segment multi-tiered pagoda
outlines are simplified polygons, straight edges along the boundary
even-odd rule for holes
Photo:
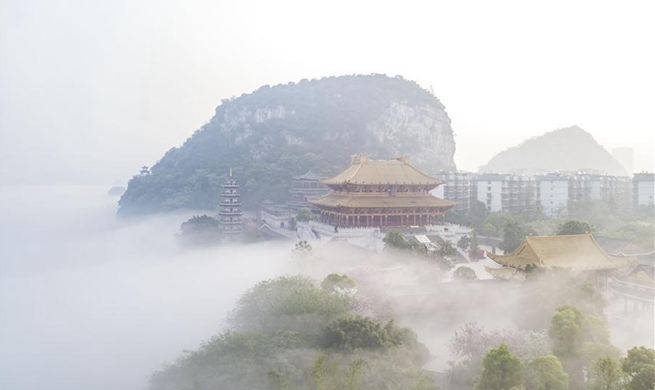
[[[431,225],[435,217],[443,214],[458,203],[431,196],[430,191],[443,183],[413,167],[408,156],[401,156],[391,160],[371,160],[368,156],[361,154],[352,156],[351,165],[344,171],[337,175],[320,181],[333,190],[325,196],[307,199],[320,209],[320,216],[323,223],[341,227],[403,227]]]
[[[242,232],[243,222],[243,217],[240,190],[239,192],[240,187],[238,183],[232,175],[231,168],[229,174],[221,188],[221,200],[219,206],[219,222],[221,232],[225,234],[238,234]]]

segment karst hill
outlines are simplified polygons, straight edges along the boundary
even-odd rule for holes
[[[287,199],[292,177],[313,169],[327,174],[336,173],[350,162],[350,154],[367,153],[373,158],[387,159],[399,154],[410,154],[415,165],[428,172],[454,169],[455,144],[450,119],[440,101],[431,93],[412,81],[383,75],[353,75],[300,81],[271,87],[266,85],[253,92],[221,103],[208,123],[198,130],[181,146],[170,149],[151,169],[151,173],[134,176],[120,201],[119,215],[142,214],[187,208],[212,210],[217,205],[221,179],[231,167],[241,182],[244,206],[251,207],[264,200],[283,201]]]
[[[486,165],[480,167],[479,172],[496,172],[501,173],[530,170],[547,172],[552,171],[566,171],[573,172],[581,170],[590,171],[595,171],[618,176],[624,176],[628,174],[620,163],[586,131],[576,126],[572,126],[548,132],[540,136],[529,139],[518,145],[496,154]]]

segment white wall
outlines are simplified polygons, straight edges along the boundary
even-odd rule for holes
[[[540,195],[538,199],[544,213],[549,216],[552,216],[559,208],[567,206],[568,198],[568,180],[554,180],[552,181],[544,180],[538,182]]]
[[[493,212],[502,211],[501,195],[502,191],[502,181],[498,180],[488,181],[482,180],[477,182],[478,194],[478,200],[482,202],[486,205],[489,212]],[[491,194],[491,198],[488,197],[488,194]],[[490,198],[490,202],[486,202],[489,200]]]
[[[637,201],[638,205],[645,205],[654,204],[655,187],[655,183],[652,181],[639,181],[637,188]]]

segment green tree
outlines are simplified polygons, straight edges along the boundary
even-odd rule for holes
[[[570,304],[591,315],[602,316],[605,308],[605,302],[603,296],[597,291],[595,286],[586,277],[565,269],[554,269],[541,272],[537,268],[537,272],[531,272],[521,288],[523,292],[520,296],[518,305],[522,309],[513,313],[513,320],[519,327],[538,331],[547,330],[550,325],[552,315],[559,306]],[[539,306],[533,303],[539,301]]]
[[[511,354],[506,345],[503,342],[498,348],[489,350],[483,358],[483,370],[479,381],[475,390],[504,390],[509,389],[514,386],[519,386],[523,384],[523,369],[521,359]]]
[[[556,356],[550,355],[536,357],[530,360],[527,367],[527,381],[528,387],[532,390],[568,390],[568,375],[565,373],[559,360]]]
[[[236,307],[229,317],[227,322],[234,328],[240,330],[256,330],[266,332],[285,330],[295,331],[307,337],[318,337],[322,325],[348,312],[349,299],[347,296],[332,294],[315,286],[314,282],[310,278],[299,276],[281,277],[260,282],[241,296],[237,303]]]
[[[580,351],[583,341],[582,336],[582,332],[584,321],[584,316],[580,310],[573,306],[569,305],[565,305],[558,308],[552,316],[551,320],[551,324],[548,331],[549,336],[553,339],[553,351],[559,356],[571,355]]]
[[[473,258],[477,259],[478,258],[479,244],[479,237],[477,232],[474,228],[472,235],[472,237],[470,243],[470,252]]]
[[[548,333],[552,340],[552,347],[554,354],[560,358],[570,376],[571,383],[574,388],[582,387],[584,382],[583,373],[583,368],[587,363],[584,358],[586,349],[592,344],[609,345],[609,332],[604,322],[597,317],[591,316],[586,316],[577,308],[571,305],[565,305],[556,309],[551,319],[551,324],[549,328]]]
[[[458,280],[465,281],[477,280],[477,276],[474,270],[468,267],[461,266],[454,271],[453,274],[454,279]]]
[[[296,220],[300,222],[307,222],[311,220],[315,220],[317,219],[315,214],[308,208],[306,207],[302,207],[304,208],[301,208],[296,216]]]
[[[471,203],[470,208],[468,214],[468,218],[471,224],[474,228],[481,227],[489,214],[486,205],[482,202],[474,199]]]
[[[194,246],[197,245],[211,245],[219,242],[221,236],[219,227],[219,221],[215,218],[205,215],[198,216],[194,216],[180,225],[180,233],[178,237],[182,244]]]
[[[467,235],[461,237],[457,244],[457,246],[463,250],[467,250],[470,247],[471,241],[470,237]]]
[[[392,230],[387,231],[383,240],[385,244],[385,248],[407,249],[411,247],[408,241],[406,240],[401,232],[392,229]]]
[[[457,252],[455,247],[451,242],[447,240],[444,240],[440,242],[438,251],[437,251],[442,257],[447,258],[451,258],[456,256]]]
[[[505,253],[509,253],[514,251],[520,245],[521,241],[525,238],[525,234],[518,222],[514,221],[508,221],[502,229],[503,233],[503,241],[500,245],[500,247]]]
[[[508,223],[513,222],[517,222],[519,225],[523,224],[523,220],[520,216],[507,212],[496,212],[488,214],[482,225],[484,230],[484,234],[488,236],[501,237],[502,235],[503,229]]]
[[[485,236],[490,236],[494,237],[498,236],[498,233],[494,225],[493,225],[489,223],[484,223],[481,229],[481,233]]]
[[[341,275],[336,273],[332,273],[325,277],[321,284],[321,288],[329,292],[340,292],[346,290],[351,290],[356,288],[355,281],[350,278],[346,275]]]
[[[641,346],[630,349],[627,356],[622,361],[622,366],[623,370],[629,377],[628,389],[633,390],[651,390],[655,388],[655,350]]]
[[[397,326],[391,321],[385,324],[369,317],[355,316],[346,316],[338,319],[325,327],[323,332],[324,338],[324,347],[330,348],[344,349],[350,351],[361,349],[388,349],[393,347],[406,346],[412,346],[417,344],[416,336],[412,331],[407,328],[402,328]]]
[[[625,389],[624,382],[625,384],[624,375],[620,363],[617,359],[609,357],[601,357],[592,361],[590,373],[590,389],[595,390],[621,390]]]
[[[559,225],[557,230],[556,235],[573,235],[589,233],[593,231],[593,227],[586,222],[573,220],[569,220],[564,223]]]

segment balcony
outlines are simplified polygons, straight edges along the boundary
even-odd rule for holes
[[[241,210],[235,209],[236,210],[225,209],[221,209],[219,213],[221,215],[242,215],[242,214]]]
[[[242,224],[242,220],[240,219],[229,221],[231,220],[225,220],[221,219],[220,221],[219,219],[220,224],[225,225],[238,225]]]

